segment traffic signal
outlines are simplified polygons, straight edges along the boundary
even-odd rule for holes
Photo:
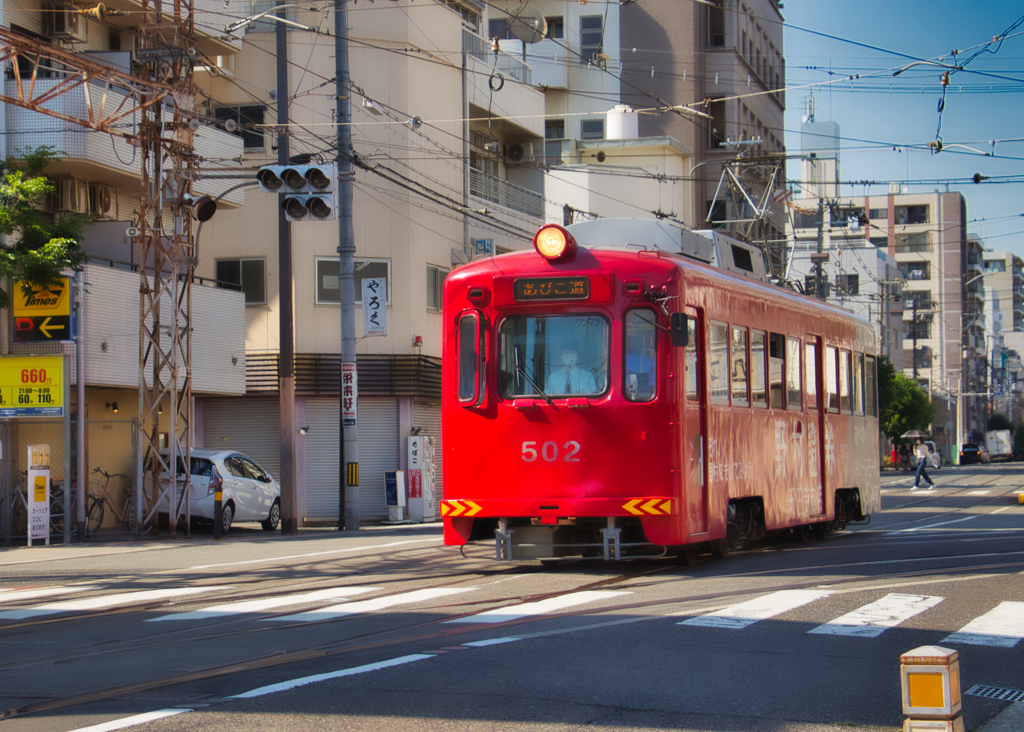
[[[321,165],[271,165],[261,167],[257,174],[257,178],[261,191],[269,193],[285,193],[282,205],[287,221],[312,221],[335,220],[337,216],[334,193],[337,179],[337,167],[333,164]]]

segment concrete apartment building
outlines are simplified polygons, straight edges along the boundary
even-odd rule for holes
[[[641,114],[639,135],[646,137],[673,136],[692,157],[692,188],[687,223],[695,228],[707,228],[710,222],[751,218],[752,210],[742,198],[729,196],[727,184],[719,190],[723,161],[746,158],[744,183],[754,197],[762,195],[772,171],[785,155],[783,136],[785,100],[784,88],[785,70],[781,4],[775,0],[744,0],[727,8],[725,3],[679,2],[675,0],[647,0],[623,5],[620,11],[622,62],[621,100],[638,110],[707,101],[696,108],[703,115],[666,111]],[[770,213],[763,227],[745,223],[726,226],[756,242],[766,242],[774,263],[782,263],[785,247],[785,208],[769,198]]]
[[[992,413],[1002,413],[1015,423],[1021,421],[1021,398],[1024,391],[1024,380],[1021,373],[1021,356],[1024,352],[1024,259],[1010,252],[992,252],[984,250],[985,318],[987,332],[991,334],[989,339],[988,358],[991,379]]]

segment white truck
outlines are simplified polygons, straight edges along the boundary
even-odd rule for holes
[[[986,433],[986,449],[991,460],[1011,460],[1013,456],[1013,448],[1010,430],[993,430]]]

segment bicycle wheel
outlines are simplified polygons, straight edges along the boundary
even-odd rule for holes
[[[129,495],[125,500],[123,508],[124,524],[127,529],[130,533],[135,534],[137,527],[137,522],[134,504],[134,499]]]
[[[62,535],[64,528],[64,509],[62,496],[53,496],[50,502],[50,534]]]
[[[86,531],[87,535],[96,533],[102,527],[105,512],[104,501],[100,498],[92,495],[89,499],[89,505],[86,520]]]

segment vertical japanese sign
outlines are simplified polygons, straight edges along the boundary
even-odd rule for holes
[[[358,393],[356,363],[343,363],[341,376],[342,423],[344,427],[356,425],[357,413],[357,403]]]
[[[474,239],[475,247],[475,255],[494,255],[493,239]]]
[[[363,336],[378,335],[386,335],[387,331],[387,278],[362,278]]]
[[[49,500],[50,484],[50,448],[49,444],[28,445],[28,481],[27,490],[28,516],[28,546],[31,546],[34,539],[44,539],[47,545],[49,544],[50,527],[50,504]]]

